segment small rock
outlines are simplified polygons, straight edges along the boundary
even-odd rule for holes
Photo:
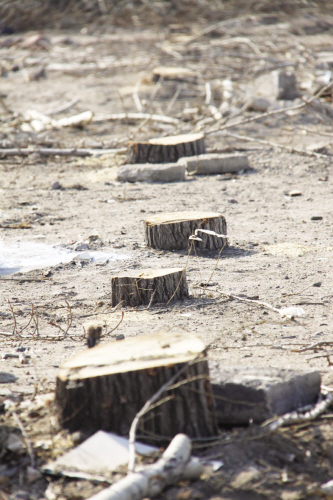
[[[78,242],[74,247],[74,251],[80,251],[87,250],[89,249],[89,245],[86,243]]]
[[[228,203],[234,204],[237,204],[239,202],[235,199],[230,199],[229,198]]]
[[[253,97],[249,104],[248,109],[251,111],[262,112],[266,112],[272,103],[267,99],[262,97]]]
[[[97,234],[93,234],[89,236],[88,239],[89,243],[91,243],[98,240],[99,239],[99,235]]]
[[[27,483],[30,484],[31,484],[36,481],[42,477],[42,475],[40,471],[30,466],[28,466],[26,471],[27,477]]]
[[[16,434],[10,433],[7,438],[6,448],[10,451],[17,454],[23,454],[25,451],[25,447],[23,442]]]
[[[123,334],[119,334],[115,336],[115,338],[118,342],[118,340],[122,340],[125,339],[125,335]]]
[[[323,217],[321,216],[312,216],[311,219],[312,221],[316,221],[323,220]]]
[[[4,372],[0,372],[0,383],[12,383],[16,381],[17,379],[18,378],[14,375],[10,373]]]
[[[317,282],[312,285],[314,287],[321,287],[322,283],[323,282]]]
[[[64,189],[62,185],[57,181],[52,184],[50,189],[53,190],[62,190]]]
[[[291,190],[293,191],[289,191],[287,194],[288,196],[293,197],[301,196],[302,194],[302,192],[298,190]]]

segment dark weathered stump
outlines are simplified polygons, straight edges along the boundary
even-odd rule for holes
[[[204,345],[199,338],[169,331],[153,335],[136,336],[118,343],[113,342],[99,345],[81,352],[65,362],[58,374],[56,386],[56,400],[59,410],[61,425],[71,431],[81,430],[96,431],[101,429],[127,436],[133,420],[137,413],[151,397],[181,369],[188,363],[198,358],[198,362],[188,365],[176,381],[177,386],[161,395],[161,399],[168,399],[151,410],[141,420],[138,434],[148,436],[160,436],[168,440],[178,433],[184,433],[191,437],[205,437],[217,434],[214,402],[210,385],[208,365]]]
[[[148,246],[158,249],[171,250],[177,250],[186,249],[190,243],[189,237],[195,234],[195,231],[200,229],[213,231],[218,234],[226,235],[227,229],[225,218],[219,213],[199,211],[198,212],[186,211],[184,212],[165,213],[150,217],[145,222],[146,241]],[[195,240],[194,242],[197,248],[214,250],[215,249],[221,249],[226,243],[226,238],[216,236],[198,231],[197,235],[202,241]]]
[[[199,155],[205,153],[204,135],[200,133],[196,134],[191,134],[158,138],[152,139],[147,142],[128,142],[127,159],[127,163],[133,164],[152,163],[175,163],[179,158],[183,157]]]
[[[133,306],[146,305],[156,303],[163,303],[168,302],[172,297],[172,300],[183,300],[188,298],[188,291],[185,270],[177,268],[159,269],[135,271],[129,271],[111,278],[111,303],[113,307],[122,301],[124,306]]]

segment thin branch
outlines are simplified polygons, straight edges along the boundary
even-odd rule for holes
[[[329,408],[333,402],[333,394],[327,394],[325,399],[316,404],[313,408],[305,413],[301,413],[301,410],[288,413],[267,424],[263,424],[263,428],[268,428],[269,432],[273,432],[284,426],[287,426],[300,423],[307,422],[315,419],[323,413]]]
[[[328,90],[333,87],[333,82],[331,82],[325,86],[319,91],[311,98],[297,105],[286,108],[271,111],[255,115],[256,116],[240,120],[237,122],[231,123],[221,126],[217,125],[217,127],[211,129],[205,132],[206,135],[209,134],[246,124],[264,118],[278,114],[283,114],[292,111],[304,108],[318,98]]]
[[[276,148],[287,150],[291,153],[297,153],[303,155],[319,158],[327,158],[331,155],[317,153],[313,151],[309,151],[273,142],[251,137],[240,135],[225,131],[223,135],[233,137],[242,140],[250,142],[257,142],[269,146]]]
[[[113,332],[119,327],[122,322],[124,318],[124,312],[122,312],[122,316],[120,320],[116,326],[108,332],[107,332],[102,335],[101,334],[101,338],[111,334]]]
[[[135,467],[135,463],[136,457],[135,449],[136,431],[141,417],[145,415],[149,410],[150,412],[151,407],[168,388],[170,386],[174,384],[177,379],[181,374],[185,372],[189,365],[201,361],[201,354],[196,358],[188,362],[172,377],[164,384],[160,388],[144,405],[140,411],[136,415],[131,425],[129,433],[129,453],[128,472],[133,472]]]
[[[28,156],[34,153],[40,154],[42,156],[67,156],[82,157],[91,156],[112,155],[123,154],[127,152],[127,148],[112,149],[88,149],[66,148],[61,149],[59,148],[40,148],[37,147],[33,148],[16,148],[0,149],[0,159],[13,156]]]
[[[12,411],[12,414],[17,424],[20,429],[25,441],[31,464],[31,467],[35,468],[35,462],[32,444],[27,434],[22,422],[19,417],[15,411]]]

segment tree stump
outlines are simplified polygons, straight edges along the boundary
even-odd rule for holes
[[[146,219],[145,224],[145,228],[146,242],[148,246],[156,249],[171,250],[177,250],[186,249],[190,243],[189,237],[195,234],[196,229],[201,229],[213,231],[218,234],[226,235],[227,228],[225,218],[219,213],[199,211],[198,212],[186,211],[184,212],[177,212],[160,214]],[[199,232],[197,236],[203,241],[193,241],[197,248],[213,250],[220,249],[227,244],[227,239],[204,233]]]
[[[205,437],[216,435],[217,431],[214,400],[211,389],[205,347],[200,338],[170,331],[151,335],[136,336],[118,343],[112,342],[99,345],[81,352],[66,361],[60,369],[56,380],[56,397],[61,425],[72,432],[79,430],[94,432],[100,429],[127,436],[134,417],[148,400],[181,369],[184,368],[172,388],[161,395],[161,400],[167,400],[153,408],[140,420],[138,434],[147,438],[152,437],[168,440],[181,431],[191,437]]]
[[[188,298],[188,290],[186,280],[186,274],[184,269],[174,268],[167,269],[159,269],[135,271],[129,271],[111,278],[111,303],[112,307],[123,301],[123,305],[132,307],[157,303],[164,303],[170,300],[183,300]]]
[[[177,162],[180,157],[193,156],[203,154],[205,153],[204,135],[200,133],[196,134],[191,134],[158,138],[149,140],[148,142],[128,142],[127,159],[127,163],[133,164],[152,163],[172,163]]]

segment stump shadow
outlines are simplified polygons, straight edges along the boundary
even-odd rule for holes
[[[223,250],[220,256],[220,260],[225,257],[232,258],[238,258],[246,256],[250,256],[259,253],[257,250],[251,248],[245,249],[247,248],[241,248],[230,245]],[[201,250],[197,248],[196,251],[197,256],[200,257],[215,260],[218,258],[220,250]],[[189,249],[184,250],[173,250],[171,253],[181,256],[187,257]],[[191,253],[191,257],[195,255],[194,248]]]

